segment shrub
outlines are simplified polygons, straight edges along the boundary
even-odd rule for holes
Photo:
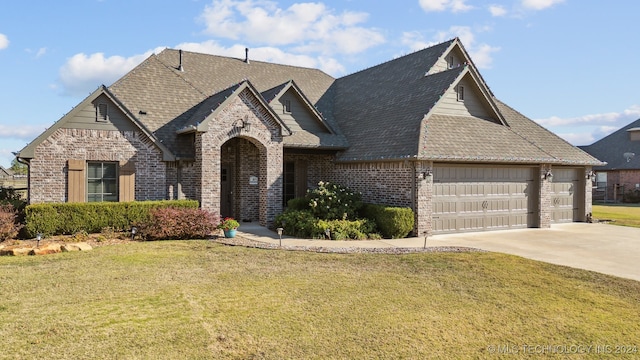
[[[314,230],[314,226],[316,219],[313,215],[310,210],[289,210],[275,217],[275,223],[276,227],[282,227],[287,235],[305,238],[311,238]]]
[[[15,221],[23,225],[25,221],[25,208],[27,203],[20,194],[20,193],[13,188],[4,188],[0,187],[0,206],[5,205],[11,205],[16,212],[17,217]]]
[[[13,206],[9,204],[10,205],[0,205],[0,241],[8,240],[16,237],[22,227],[22,225],[17,221],[18,217],[18,212]]]
[[[37,204],[27,206],[25,210],[27,236],[32,237],[39,233],[46,235],[74,234],[80,231],[85,231],[89,233],[99,233],[103,228],[110,227],[117,231],[126,231],[130,229],[131,225],[148,219],[152,209],[169,207],[178,208],[198,208],[198,202],[193,200],[178,200],[174,201],[111,202],[91,203],[59,203]]]
[[[330,238],[333,240],[362,240],[377,236],[373,235],[375,227],[373,222],[367,219],[362,219],[358,220],[318,220],[314,227],[314,238],[324,238],[326,235],[325,230],[330,229]]]
[[[413,210],[409,208],[394,207],[390,207],[382,205],[370,204],[366,204],[361,212],[363,216],[374,221],[377,225],[378,229],[384,238],[404,238],[413,230],[415,219]]]
[[[307,198],[313,215],[317,218],[325,220],[345,219],[355,219],[359,210],[362,205],[361,194],[340,185],[333,183],[320,181],[316,189],[310,190],[307,194]]]
[[[140,222],[136,224],[142,237],[148,240],[171,239],[185,239],[204,238],[213,232],[218,227],[218,217],[209,212],[201,209],[183,208],[159,208],[151,210],[149,219]]]
[[[300,197],[298,198],[290,199],[287,203],[287,210],[310,210],[309,201],[310,200],[305,197]]]

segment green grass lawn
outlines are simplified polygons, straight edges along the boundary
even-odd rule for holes
[[[593,205],[592,214],[595,219],[600,219],[613,220],[612,224],[635,227],[640,227],[640,205],[636,204],[617,204],[615,205]]]
[[[637,359],[640,345],[640,282],[493,253],[432,253],[397,255],[367,254],[328,254],[229,247],[206,241],[163,241],[99,247],[93,251],[42,256],[0,258],[0,359],[77,359],[98,358],[147,359],[326,359],[531,358],[522,345],[570,351],[570,346],[593,346],[589,353],[570,355],[570,359],[611,357]],[[623,346],[630,346],[631,355],[613,354]],[[509,355],[490,352],[509,348]]]

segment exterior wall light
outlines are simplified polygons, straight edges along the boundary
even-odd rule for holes
[[[542,175],[542,179],[551,181],[553,177],[553,175],[550,169],[549,169]]]
[[[591,170],[586,175],[586,179],[588,180],[592,180],[590,181],[595,182],[596,178],[596,174],[595,172]]]
[[[248,120],[248,118],[246,115],[244,119],[238,119],[233,123],[233,127],[237,129],[238,130],[244,129],[249,132],[251,125]]]
[[[425,180],[429,177],[431,177],[433,173],[431,168],[428,168],[422,172],[421,175],[422,179]]]

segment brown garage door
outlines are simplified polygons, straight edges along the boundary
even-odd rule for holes
[[[551,188],[550,194],[551,200],[551,222],[556,223],[580,221],[580,206],[581,202],[580,191],[581,178],[579,169],[573,168],[552,168],[553,175],[550,186]]]
[[[522,228],[534,226],[535,217],[533,216],[537,202],[537,193],[534,179],[535,169],[527,167],[469,167],[442,166],[434,168],[433,179],[433,233],[449,233],[458,232]]]

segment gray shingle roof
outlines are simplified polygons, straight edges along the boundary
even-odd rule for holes
[[[433,115],[427,119],[425,127],[426,137],[425,145],[420,153],[420,158],[441,161],[505,162],[528,163],[541,163],[555,162],[554,158],[536,146],[526,141],[508,127],[478,118],[472,117],[437,115]]]
[[[627,130],[640,127],[640,118],[607,136],[599,140],[588,146],[580,147],[585,151],[597,158],[608,163],[603,166],[595,168],[597,170],[615,170],[619,169],[630,170],[635,170],[640,169],[640,141],[631,141]],[[628,161],[624,154],[627,153],[635,153],[634,157]]]
[[[341,78],[337,80],[332,88],[335,92],[333,115],[349,142],[350,147],[338,157],[341,161],[362,160],[395,159],[415,157],[418,151],[420,122],[440,98],[462,71],[463,67],[425,76],[452,42],[449,41]]]
[[[284,146],[292,148],[345,149],[338,154],[338,161],[354,161],[413,158],[470,161],[512,161],[519,162],[596,165],[601,163],[494,98],[490,98],[509,126],[505,126],[476,118],[433,115],[429,112],[448,88],[454,85],[466,68],[463,66],[428,75],[429,71],[457,39],[448,41],[335,80],[320,70],[254,61],[248,64],[240,59],[188,52],[183,52],[182,61],[183,71],[178,70],[180,58],[178,50],[167,49],[149,58],[114,84],[109,89],[127,108],[169,148],[178,156],[192,156],[192,148],[175,134],[180,130],[195,124],[233,91],[233,86],[248,79],[266,101],[270,102],[293,81],[302,94],[316,109],[334,134],[299,131],[284,139]]]
[[[567,165],[602,165],[602,162],[556,135],[497,99],[494,99],[500,111],[504,116],[512,131],[516,133],[524,139],[542,150],[549,155],[551,159],[548,163],[555,163]]]
[[[147,115],[140,115],[139,120],[152,131],[169,148],[179,157],[191,157],[193,149],[175,133],[196,120],[199,112],[210,111],[210,105],[221,98],[235,85],[248,79],[259,92],[271,91],[293,80],[311,103],[315,105],[327,91],[335,79],[319,70],[254,61],[248,64],[239,59],[183,51],[183,71],[179,70],[179,50],[166,49],[157,55],[153,55],[108,88],[134,115],[143,110]],[[347,146],[347,141],[338,129],[334,135],[296,133],[291,139],[285,138],[285,146],[298,147],[342,149]],[[325,120],[334,129],[338,128],[330,118]]]

